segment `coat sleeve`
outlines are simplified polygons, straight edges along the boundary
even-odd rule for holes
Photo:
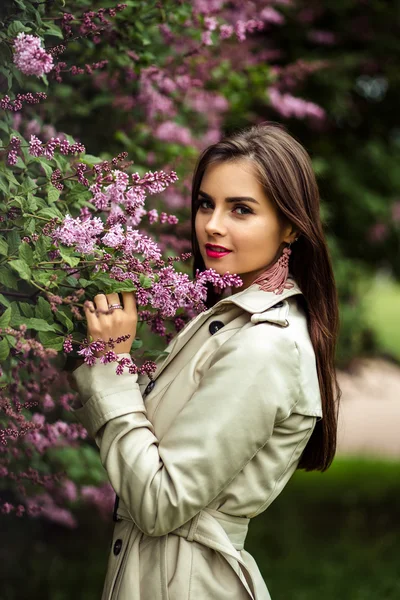
[[[275,424],[291,414],[299,398],[298,355],[294,342],[282,334],[277,344],[273,334],[259,345],[260,337],[253,336],[257,327],[253,327],[230,339],[219,348],[195,392],[185,405],[161,440],[157,439],[153,426],[147,417],[146,410],[135,374],[115,375],[115,364],[88,366],[84,364],[73,372],[84,406],[73,411],[99,446],[101,462],[107,472],[111,485],[122,500],[137,526],[147,535],[158,536],[166,534],[185,523],[217,497],[220,493],[269,440]]]

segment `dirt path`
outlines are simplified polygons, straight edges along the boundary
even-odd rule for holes
[[[339,414],[338,448],[337,453],[342,454],[394,457],[400,458],[400,367],[385,359],[359,359],[350,373],[339,371],[338,376],[339,384],[342,390],[341,407]]]

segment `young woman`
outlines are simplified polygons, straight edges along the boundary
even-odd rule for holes
[[[221,274],[227,271],[240,275],[244,285],[229,295],[218,295],[209,283],[206,311],[191,320],[168,345],[166,358],[159,362],[152,379],[127,373],[115,375],[115,364],[80,365],[72,374],[82,405],[74,411],[98,445],[103,466],[117,495],[114,513],[115,525],[102,600],[268,600],[270,595],[256,563],[244,546],[249,520],[263,512],[281,492],[297,468],[325,471],[335,455],[338,402],[341,394],[335,375],[334,358],[339,319],[337,297],[332,267],[320,219],[318,190],[310,159],[303,147],[278,124],[270,123],[243,130],[207,148],[199,158],[193,177],[192,220],[193,273],[211,267]],[[88,330],[95,339],[136,332],[137,310],[134,293],[123,293],[123,306],[117,294],[97,295],[91,308],[106,309],[117,302],[114,312],[98,316],[86,308]],[[131,342],[120,345],[115,352],[128,358]]]

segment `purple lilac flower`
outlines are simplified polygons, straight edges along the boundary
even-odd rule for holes
[[[9,110],[15,112],[21,110],[23,106],[23,102],[30,104],[36,104],[40,102],[40,100],[45,100],[48,96],[43,92],[38,92],[34,93],[28,92],[30,93],[22,94],[18,93],[13,101],[9,96],[5,95],[0,101],[0,108],[4,110]]]
[[[282,94],[275,88],[269,88],[269,95],[271,104],[275,110],[285,117],[294,117],[298,118],[313,117],[321,120],[325,118],[326,114],[324,109],[314,103],[293,96],[287,93]]]
[[[90,254],[93,250],[96,243],[96,238],[104,229],[104,225],[100,217],[96,217],[83,221],[78,217],[74,219],[68,214],[67,214],[61,226],[56,229],[53,234],[54,239],[68,246],[76,246],[75,251]]]
[[[21,72],[26,75],[34,75],[40,77],[52,70],[54,66],[53,61],[53,57],[44,50],[41,45],[42,42],[40,38],[35,36],[25,34],[24,32],[19,33],[14,41],[15,54],[13,59],[14,63]]]
[[[8,164],[12,166],[16,164],[18,156],[18,153],[20,149],[21,145],[21,141],[18,137],[14,136],[12,136],[10,140],[10,143],[11,149],[8,153],[8,156],[7,160]]]
[[[147,236],[141,233],[137,230],[133,230],[131,226],[127,226],[126,237],[124,244],[124,252],[127,254],[139,253],[149,260],[161,260],[161,253],[157,243]]]
[[[102,238],[103,245],[115,248],[122,245],[125,239],[125,234],[124,236],[123,228],[121,224],[116,224],[111,226],[108,232]]]

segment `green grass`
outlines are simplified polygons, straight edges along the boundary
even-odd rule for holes
[[[399,463],[356,459],[336,459],[331,468],[325,474],[297,472],[282,493],[266,511],[251,522],[246,548],[256,559],[271,594],[273,600],[375,600],[382,598],[393,600],[400,598],[400,578],[397,573],[400,560],[400,544],[397,525],[398,497],[400,489],[399,472]]]
[[[394,355],[400,361],[400,284],[396,283],[389,279],[382,278],[377,280],[371,286],[365,296],[364,303],[367,320],[372,329],[375,331],[383,350]]]

